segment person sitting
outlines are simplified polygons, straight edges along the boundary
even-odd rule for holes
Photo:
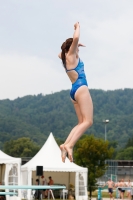
[[[48,185],[53,185],[54,183],[54,182],[51,176],[49,176],[49,180]],[[48,190],[48,198],[50,194],[50,199],[53,192],[52,191],[52,190]]]
[[[39,189],[37,189],[34,195],[36,200],[37,198],[39,200],[40,198],[41,193]],[[36,185],[39,185],[39,179],[36,179]]]
[[[42,194],[43,198],[47,198],[48,194],[48,193],[47,189],[43,189],[42,192]],[[47,180],[44,176],[45,175],[41,176],[42,181],[42,185],[48,185]]]
[[[49,176],[49,180],[48,185],[53,185],[54,183],[54,182],[51,176]]]

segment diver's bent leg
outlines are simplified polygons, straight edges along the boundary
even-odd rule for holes
[[[70,161],[72,161],[72,153],[73,147],[77,141],[90,126],[92,125],[93,121],[93,107],[92,100],[87,87],[85,86],[81,86],[77,91],[75,95],[77,103],[78,103],[82,116],[82,123],[79,124],[77,129],[75,131],[69,142],[65,146],[65,148],[67,151],[68,152]]]
[[[82,115],[80,111],[80,109],[78,103],[72,100],[72,101],[74,105],[75,111],[77,115],[78,121],[78,125],[75,126],[71,131],[66,140],[64,144],[60,145],[61,153],[62,161],[65,162],[65,157],[66,159],[67,152],[64,147],[65,147],[66,144],[70,142],[70,141],[73,136],[73,135],[78,128],[79,124],[82,123]]]

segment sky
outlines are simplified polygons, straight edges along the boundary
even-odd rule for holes
[[[90,89],[96,89],[111,90],[129,88],[133,88],[133,0],[87,0],[42,0],[0,0],[0,99],[11,99],[11,100],[28,95],[37,95],[41,93],[44,95],[49,94],[63,90],[71,89],[71,83],[63,68],[61,61],[58,57],[61,45],[68,37],[73,37],[74,29],[74,24],[78,21],[80,24],[81,35],[80,33],[80,42],[87,46],[85,47],[80,47],[80,57],[83,61],[85,65],[85,70],[88,83]]]

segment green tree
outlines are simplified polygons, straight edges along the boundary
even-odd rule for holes
[[[125,147],[128,148],[126,147],[131,147],[132,146],[133,148],[133,137],[131,138],[129,138]]]
[[[114,150],[112,157],[112,159],[115,159],[118,151],[118,142],[116,141],[109,141],[108,149],[109,148],[111,148],[111,146]]]
[[[112,147],[115,149],[117,148],[118,144],[118,142],[116,141],[109,141],[109,145],[108,146],[109,148]]]
[[[23,137],[24,138],[20,138],[16,140],[11,140],[5,143],[4,146],[4,152],[11,156],[16,157],[32,157],[39,151],[40,147],[29,138]]]
[[[111,158],[113,153],[113,148],[108,148],[109,143],[108,142],[108,141],[105,142],[104,140],[96,138],[92,135],[90,136],[84,135],[84,137],[79,140],[75,146],[74,157],[75,162],[81,166],[89,168],[88,169],[88,188],[90,193],[90,197],[91,199],[92,192],[95,188],[96,184],[96,179],[104,174],[106,169],[107,169],[107,165],[105,164],[105,160]]]
[[[133,146],[131,147],[127,147],[129,148],[124,149],[117,153],[116,159],[121,160],[133,160]]]

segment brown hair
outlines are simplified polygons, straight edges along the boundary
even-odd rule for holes
[[[73,38],[69,38],[62,44],[61,49],[62,49],[61,56],[62,61],[65,68],[66,68],[66,58],[65,53],[67,53],[68,52],[71,45],[73,41]]]

